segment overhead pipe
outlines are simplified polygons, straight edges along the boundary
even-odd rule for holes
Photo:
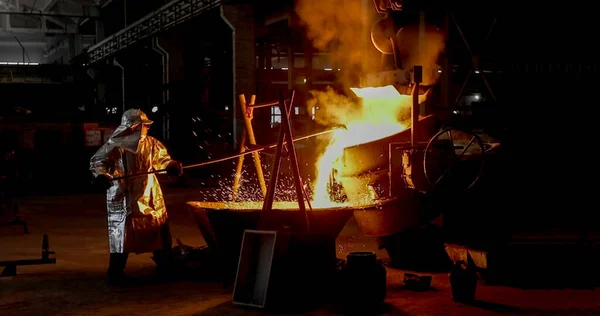
[[[161,64],[163,72],[163,76],[162,80],[164,85],[169,84],[170,78],[169,70],[170,60],[170,55],[159,43],[158,37],[154,37],[152,43],[152,49],[161,55]],[[169,101],[170,97],[170,89],[163,89],[163,104],[165,104]]]
[[[121,69],[122,73],[122,108],[123,114],[126,110],[125,91],[125,71],[124,66],[123,66],[118,62],[116,58],[114,59],[113,60],[113,65],[118,67]]]
[[[237,96],[236,87],[236,30],[233,24],[225,17],[222,4],[219,9],[220,11],[220,16],[230,29],[232,38],[232,96],[233,128],[233,147],[237,148],[238,144],[237,129],[237,119],[236,94]]]
[[[170,98],[170,89],[168,88],[169,80],[169,72],[170,58],[169,54],[159,43],[158,37],[154,37],[152,41],[152,49],[161,55],[162,75],[162,103],[164,107],[168,103]],[[169,115],[168,111],[164,113],[163,122],[163,138],[168,141],[169,138]]]

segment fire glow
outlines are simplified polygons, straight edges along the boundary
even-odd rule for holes
[[[350,88],[360,99],[360,112],[346,122],[346,129],[341,129],[334,132],[330,141],[323,153],[318,159],[316,165],[316,178],[313,184],[313,199],[312,204],[316,207],[326,207],[339,206],[344,203],[337,202],[330,187],[332,173],[336,182],[341,181],[335,177],[343,167],[342,160],[344,148],[378,140],[401,132],[409,127],[400,121],[400,113],[404,110],[410,110],[412,103],[412,96],[400,94],[395,87],[390,85],[382,87]],[[353,197],[349,196],[346,202],[354,205],[371,204],[372,195],[368,194],[360,197]],[[345,107],[329,104],[330,107],[343,111]],[[366,186],[360,191],[369,192]],[[341,112],[340,117],[345,115]],[[420,98],[420,102],[425,101]]]

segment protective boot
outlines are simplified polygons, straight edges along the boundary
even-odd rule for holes
[[[160,232],[163,246],[162,249],[153,252],[154,261],[157,265],[156,269],[157,275],[161,278],[171,278],[173,273],[173,261],[174,259],[172,247],[172,240],[169,223],[166,223],[161,227]]]
[[[125,279],[125,275],[124,270],[125,269],[129,253],[110,253],[109,267],[107,272],[108,276],[108,280],[110,285],[118,285],[123,283]]]

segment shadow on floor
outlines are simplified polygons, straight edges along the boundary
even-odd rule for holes
[[[396,315],[398,316],[409,315],[395,306],[387,303],[384,303],[378,311],[368,312],[361,311],[355,313],[343,312],[332,306],[329,306],[308,312],[289,312],[287,313],[248,308],[234,305],[232,302],[225,302],[203,312],[196,314],[196,316],[229,315],[235,316],[236,315],[325,315],[358,315],[365,316],[388,315]]]
[[[475,301],[467,305],[471,306],[485,310],[494,312],[505,313],[516,313],[525,312],[521,309],[513,306],[502,304],[485,301],[479,300],[475,300]]]

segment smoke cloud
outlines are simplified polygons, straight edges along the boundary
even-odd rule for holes
[[[313,41],[314,48],[330,53],[331,60],[335,68],[341,69],[338,79],[346,89],[357,85],[356,78],[379,70],[381,65],[381,57],[379,52],[371,45],[368,32],[378,16],[371,4],[363,9],[362,0],[298,0],[296,6],[296,12],[306,27],[308,38]],[[403,70],[410,70],[417,64],[423,67],[423,85],[433,85],[438,81],[440,76],[438,72],[439,66],[437,62],[445,47],[445,35],[435,26],[427,25],[423,37],[419,38],[419,25],[405,25],[397,32],[395,40]],[[312,98],[307,105],[309,113],[316,107],[316,119],[317,123],[325,125],[344,124],[360,118],[365,113],[364,102],[341,95],[329,87],[326,91],[311,91]],[[391,116],[401,116],[410,110],[410,102],[401,102],[404,106],[393,105],[394,113],[390,113]],[[367,49],[363,49],[362,45],[365,38],[369,41]]]
[[[327,87],[325,91],[310,91],[312,98],[307,102],[307,106],[309,113],[319,113],[315,116],[315,120],[318,124],[325,125],[342,125],[360,117],[362,112],[361,106],[354,100],[345,96],[340,94],[330,87]]]
[[[408,25],[401,28],[397,33],[396,40],[399,56],[402,63],[402,68],[406,69],[410,69],[419,64],[423,69],[423,80],[422,84],[427,85],[433,85],[439,80],[440,74],[438,73],[439,65],[437,64],[440,54],[445,50],[445,36],[437,27],[429,25],[425,27],[422,45],[422,49],[419,40],[419,25]]]
[[[374,58],[366,56],[367,52],[363,49],[364,40],[368,40],[368,31],[371,27],[373,21],[372,16],[374,9],[371,2],[365,9],[370,11],[363,11],[362,0],[298,0],[296,6],[296,12],[307,29],[307,37],[313,41],[313,45],[319,50],[329,52],[335,68],[341,69],[341,75],[339,79],[346,86],[352,85],[353,77],[360,76],[375,69],[379,66],[380,60],[376,54]],[[368,52],[376,52],[372,46]]]

